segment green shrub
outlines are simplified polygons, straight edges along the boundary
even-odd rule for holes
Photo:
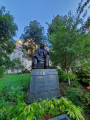
[[[65,72],[61,69],[57,69],[58,73],[59,81],[62,82],[67,82],[67,76],[66,72]]]
[[[80,97],[80,98],[83,103],[83,108],[85,113],[87,117],[87,120],[90,120],[90,93],[87,93],[83,92]]]
[[[78,68],[76,73],[79,79],[83,82],[88,84],[89,86],[90,84],[90,67],[84,67],[82,68]]]
[[[80,97],[81,101],[86,105],[90,105],[90,93],[82,93]]]
[[[81,88],[82,87],[80,83],[76,80],[72,81],[71,82],[71,86],[77,88]]]
[[[13,112],[12,114],[14,113],[13,117],[15,117],[11,120],[41,120],[41,117],[44,115],[48,115],[50,114],[51,116],[55,116],[57,115],[66,113],[71,119],[76,120],[85,120],[82,115],[81,113],[81,109],[72,104],[72,102],[68,100],[67,99],[62,97],[63,98],[58,99],[54,98],[55,99],[49,100],[47,99],[40,102],[39,103],[35,102],[30,105],[27,105],[23,103],[19,103],[18,105],[13,108]]]
[[[4,72],[5,72],[5,68],[1,66],[0,67],[0,76],[1,78]]]
[[[5,118],[9,118],[10,115],[9,114],[8,107],[9,109],[9,103],[10,102],[6,101],[6,97],[4,96],[1,97],[0,95],[0,120],[5,120]]]
[[[70,78],[70,80],[75,80],[76,79],[76,75],[72,72],[65,73],[67,74],[67,79]]]
[[[87,118],[87,115],[89,119],[90,115],[89,117],[90,113],[90,109],[89,111],[90,103],[90,93],[81,92],[77,89],[73,88],[69,88],[69,90],[68,88],[65,94],[69,100],[71,100],[73,103],[74,104],[77,106],[80,106],[85,114],[86,116]],[[87,120],[89,120],[88,118]]]
[[[82,106],[82,102],[80,100],[81,93],[78,89],[74,88],[67,88],[66,93],[64,94],[67,98],[73,102],[73,104],[77,105],[78,106]]]
[[[14,101],[23,100],[24,96],[24,92],[22,91],[22,87],[18,86],[16,87],[11,87],[7,94],[7,95],[9,99],[9,101]]]
[[[10,119],[15,120],[41,120],[41,117],[44,115],[49,115],[54,116],[66,113],[71,119],[76,120],[84,120],[84,119],[81,113],[82,111],[81,109],[72,104],[72,102],[67,99],[62,97],[63,98],[58,99],[54,98],[51,100],[49,100],[47,99],[37,103],[38,102],[33,102],[32,104],[28,105],[24,102],[18,101],[18,103],[17,104],[10,107],[10,106],[7,101],[6,103],[5,100],[0,101],[1,105],[0,108],[1,106],[0,111],[0,119],[3,120],[12,120]]]

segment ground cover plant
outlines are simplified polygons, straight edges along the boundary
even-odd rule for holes
[[[69,86],[77,88],[82,88],[82,86],[79,82],[78,80],[73,80],[72,82],[71,80],[71,85]]]
[[[47,100],[49,99],[39,102],[40,103],[35,102],[29,105],[26,104],[27,97],[26,96],[27,91],[28,91],[30,79],[30,74],[24,74],[23,77],[23,81],[22,78],[21,80],[22,76],[21,74],[11,74],[7,75],[4,75],[3,78],[0,79],[0,88],[1,86],[0,93],[0,119],[3,120],[27,120],[43,120],[43,116],[47,116],[50,115],[52,117],[62,114],[67,113],[70,118],[74,120],[84,120],[84,119],[81,113],[82,112],[80,108],[75,106],[72,102],[67,99],[62,97],[63,98],[57,99],[55,98],[51,100]],[[5,88],[6,86],[6,90]],[[2,83],[4,84],[1,84]]]
[[[42,120],[43,115],[47,115],[50,114],[52,118],[53,117],[61,114],[67,113],[68,116],[73,120],[85,120],[82,115],[81,112],[82,110],[78,107],[76,107],[76,106],[72,104],[72,102],[67,99],[63,97],[62,97],[59,99],[53,98],[52,100],[48,100],[48,99],[42,101],[38,103],[36,102],[31,103],[33,104],[28,105],[24,102],[18,102],[17,105],[15,105],[11,107],[9,107],[8,112],[9,113],[5,115],[7,116],[5,116],[7,120],[11,120],[9,119],[16,120]],[[8,111],[4,111],[4,115],[5,113],[6,112]]]
[[[81,108],[83,112],[85,115],[86,120],[89,120],[90,118],[90,113],[89,109],[90,105],[90,93],[85,92],[87,91],[82,91],[83,89],[83,87],[81,91],[81,89],[77,87],[78,88],[74,87],[68,87],[67,89],[66,87],[66,92],[64,94],[68,99],[72,101],[73,104]]]
[[[14,106],[20,101],[20,102],[23,101],[27,100],[27,96],[26,94],[28,90],[30,81],[30,74],[22,74],[24,75],[20,74],[10,74],[6,75],[2,75],[4,76],[1,78],[0,79],[0,120],[10,120],[11,118],[10,119],[10,114],[9,110]]]
[[[85,84],[90,85],[90,67],[88,66],[79,68],[75,69],[77,70],[76,74],[78,77],[78,79],[84,83],[87,83]]]

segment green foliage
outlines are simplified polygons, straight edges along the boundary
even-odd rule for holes
[[[89,117],[90,113],[89,109],[90,105],[90,93],[80,92],[78,89],[74,88],[68,88],[65,94],[65,96],[68,96],[66,97],[74,103],[72,104],[76,104],[74,105],[81,107],[87,118],[87,120],[89,120],[90,116]]]
[[[82,94],[81,94],[80,98],[83,103],[87,105],[90,105],[90,93],[84,93]]]
[[[3,94],[4,95],[0,94],[0,119],[7,120],[27,120],[41,120],[41,117],[44,115],[49,115],[54,116],[66,113],[71,119],[80,120],[84,120],[83,116],[81,114],[81,110],[77,107],[72,104],[72,102],[67,99],[62,97],[63,98],[57,99],[55,98],[51,100],[44,100],[40,102],[35,102],[29,105],[26,105],[26,103],[22,101],[24,101],[26,100],[25,98],[29,83],[30,78],[28,77],[31,75],[27,74],[23,76],[23,81],[25,81],[21,83],[21,81],[20,74],[13,74],[9,75],[4,75],[5,78],[1,79],[0,80],[1,83],[0,84],[1,86],[2,80],[5,81],[4,88],[3,88],[5,91],[4,90]],[[14,79],[13,77],[14,75]],[[7,84],[7,88],[6,86]],[[2,85],[1,87],[2,89]],[[6,87],[6,90],[5,89]]]
[[[83,92],[80,97],[80,99],[83,103],[83,106],[82,106],[85,113],[87,117],[87,120],[89,120],[90,118],[90,109],[89,111],[90,105],[90,93],[87,93]]]
[[[4,72],[5,72],[5,68],[1,66],[0,67],[0,76],[1,78]]]
[[[70,118],[77,120],[82,120],[80,119],[84,120],[83,116],[82,116],[80,108],[78,108],[71,103],[73,102],[66,100],[68,99],[61,97],[63,98],[57,99],[55,98],[51,100],[44,100],[40,102],[39,103],[35,102],[30,105],[20,105],[21,103],[14,107],[13,113],[14,111],[14,117],[16,113],[18,115],[14,118],[11,120],[18,120],[23,119],[27,120],[25,119],[30,120],[28,119],[33,120],[35,119],[36,120],[41,120],[41,116],[51,114],[49,115],[53,115],[53,116],[61,114],[66,113],[68,114]]]
[[[71,86],[70,84],[71,87],[80,88],[82,87],[80,83],[78,82],[80,81],[75,80],[73,81],[71,81]]]
[[[13,116],[16,115],[14,116],[18,115],[13,112],[17,105],[18,103],[18,107],[22,107],[20,106],[21,104],[19,103],[22,103],[22,104],[24,108],[25,103],[23,104],[23,100],[24,102],[27,98],[26,97],[27,90],[29,85],[30,79],[30,74],[25,74],[24,73],[23,78],[22,80],[22,75],[20,74],[12,74],[8,75],[4,75],[3,78],[0,78],[0,120],[11,120],[13,114]]]
[[[62,70],[63,69],[57,69],[59,78],[60,83],[61,81],[66,82],[67,82],[68,78],[70,80],[75,80],[76,79],[76,75],[72,72],[68,72],[67,74],[67,72]]]
[[[37,20],[32,20],[34,21],[30,21],[29,25],[24,28],[24,34],[21,35],[21,38],[25,40],[26,43],[27,40],[28,39],[32,38],[35,42],[36,44],[40,44],[41,41],[43,37],[43,29],[44,29]]]
[[[88,83],[86,84],[90,85],[90,67],[81,67],[83,68],[78,68],[76,73],[79,79],[85,83]]]
[[[7,58],[9,61],[9,56],[8,55],[12,53],[14,48],[15,48],[15,47],[14,43],[13,38],[16,34],[17,27],[15,23],[14,22],[14,18],[11,14],[10,16],[10,12],[6,12],[5,7],[1,6],[0,7],[0,66],[5,65],[6,65]]]
[[[66,97],[74,103],[72,104],[78,105],[76,106],[81,106],[82,104],[82,102],[80,100],[81,93],[78,89],[74,88],[67,88],[65,95],[66,96],[68,96]]]
[[[8,116],[10,115],[8,109],[9,105],[7,100],[7,102],[5,101],[5,97],[0,97],[0,118],[1,120],[5,120],[6,116],[7,118],[11,118]],[[6,119],[9,120],[11,119]]]
[[[9,91],[7,92],[6,96],[8,97],[9,101],[17,101],[20,100],[21,102],[24,97],[24,92],[22,92],[22,87],[20,86],[16,86],[18,87],[11,87]]]
[[[58,73],[59,81],[62,82],[66,82],[67,81],[67,77],[66,72],[61,69],[57,69]]]
[[[70,78],[71,80],[74,79],[75,80],[76,79],[76,75],[72,72],[68,72],[67,74],[67,78]]]
[[[6,75],[3,75],[3,78],[0,78],[0,95],[1,93],[4,94],[8,91],[10,91],[8,90],[12,87],[15,87],[20,86],[24,88],[22,89],[26,89],[28,86],[30,82],[30,74],[23,74],[23,77],[22,74],[10,74]]]
[[[52,44],[51,51],[52,56],[51,57],[52,62],[56,65],[58,65],[64,70],[68,70],[73,63],[74,62],[83,56],[84,52],[85,42],[84,38],[85,34],[85,31],[81,31],[80,27],[79,29],[77,24],[74,28],[74,24],[75,18],[69,11],[68,15],[62,16],[57,15],[52,21],[52,22],[49,26],[49,32],[48,30],[49,34],[48,35],[50,43]],[[78,24],[82,21],[80,20],[79,20]]]
[[[75,80],[76,79],[76,75],[72,72],[68,72],[66,73],[67,77],[69,86],[71,84],[70,80]]]

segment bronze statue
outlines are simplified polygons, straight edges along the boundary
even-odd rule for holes
[[[49,59],[50,53],[47,49],[43,48],[45,47],[45,43],[41,43],[39,48],[37,48],[34,55],[33,54],[32,64],[32,68],[35,69],[47,69],[49,66]]]

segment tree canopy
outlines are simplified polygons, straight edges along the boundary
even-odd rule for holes
[[[5,10],[5,7],[1,6],[0,7],[0,66],[5,65],[7,60],[8,58],[9,60],[9,56],[8,55],[12,53],[14,48],[15,48],[15,47],[14,43],[13,38],[16,34],[16,30],[18,29],[16,24],[14,22],[14,18],[11,14],[10,16],[10,13]]]
[[[37,20],[32,20],[34,21],[30,21],[29,25],[24,28],[24,32],[21,36],[21,39],[25,41],[26,43],[27,41],[27,39],[31,39],[32,38],[36,44],[40,44],[40,43],[43,38],[44,33],[44,29]]]
[[[69,68],[73,66],[75,67],[76,66],[82,61],[83,61],[83,63],[87,61],[88,62],[89,57],[90,59],[89,50],[90,52],[89,48],[90,44],[89,39],[90,34],[89,27],[90,27],[89,24],[90,19],[87,15],[88,9],[90,8],[89,4],[89,0],[83,1],[85,0],[81,0],[76,11],[76,15],[74,15],[70,12],[69,11],[68,15],[62,16],[58,15],[55,17],[53,19],[51,23],[52,24],[48,24],[48,35],[49,41],[51,44],[52,45],[51,48],[52,57],[51,58],[54,65],[60,65],[63,70],[67,70],[67,72]],[[88,30],[88,35],[87,33]]]
[[[85,32],[86,28],[82,29],[82,27],[78,27],[79,23],[83,22],[82,21],[82,20],[78,18],[78,24],[75,23],[75,18],[71,13],[70,11],[68,14],[69,15],[61,16],[58,15],[53,19],[51,24],[49,24],[48,33],[49,40],[52,45],[51,50],[52,55],[51,59],[52,61],[55,65],[59,65],[63,70],[67,70],[68,72],[68,70],[73,63],[74,62],[78,63],[77,62],[79,58],[80,59],[85,56],[86,39],[83,38],[86,36],[86,30]]]

